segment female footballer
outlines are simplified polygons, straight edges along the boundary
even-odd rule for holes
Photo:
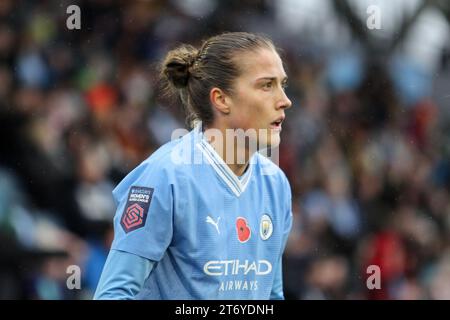
[[[180,97],[190,119],[196,123],[195,128],[187,134],[164,145],[125,177],[113,191],[118,207],[114,220],[115,237],[93,299],[284,299],[282,280],[282,256],[292,224],[290,185],[283,172],[271,161],[261,154],[261,150],[277,146],[280,141],[281,125],[285,117],[284,111],[292,105],[285,93],[286,76],[281,59],[273,43],[266,36],[237,32],[221,34],[205,40],[199,50],[187,44],[169,52],[162,65],[161,75],[171,93]]]

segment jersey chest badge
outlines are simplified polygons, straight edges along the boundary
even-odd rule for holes
[[[269,239],[273,232],[273,224],[271,219],[269,215],[265,214],[261,217],[260,226],[260,236],[262,240],[266,240]]]

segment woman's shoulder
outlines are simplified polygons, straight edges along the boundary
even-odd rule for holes
[[[176,184],[175,180],[177,180],[176,166],[174,166],[172,161],[170,160],[172,152],[179,142],[180,141],[174,140],[163,145],[156,150],[146,159],[139,164],[124,177],[117,185],[113,192],[114,196],[120,201],[124,198],[132,186],[146,187],[154,189],[160,192],[171,188],[169,186]]]
[[[146,159],[139,164],[129,175],[143,175],[156,178],[165,183],[174,183],[175,180],[178,180],[187,173],[192,162],[193,156],[196,150],[195,145],[195,132],[192,131],[176,139],[174,139],[162,145],[156,150]]]
[[[253,161],[256,168],[257,173],[263,177],[271,181],[271,182],[275,182],[289,187],[289,183],[287,177],[283,171],[273,160],[258,152],[257,152],[254,157]]]

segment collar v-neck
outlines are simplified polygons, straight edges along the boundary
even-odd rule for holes
[[[196,128],[197,132],[199,133],[200,137],[196,145],[200,149],[207,160],[215,172],[218,176],[231,190],[234,194],[238,197],[245,191],[251,179],[253,167],[251,159],[249,162],[248,167],[241,179],[236,175],[224,161],[220,155],[216,152],[209,142],[207,142],[203,135],[201,128]]]

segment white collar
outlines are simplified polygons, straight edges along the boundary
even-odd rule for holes
[[[206,140],[203,136],[203,133],[200,126],[194,128],[201,136],[196,145],[201,150],[203,154],[210,164],[216,173],[225,183],[238,198],[246,189],[252,176],[253,167],[252,162],[253,159],[250,159],[247,170],[244,174],[240,180],[224,161],[222,158]]]

